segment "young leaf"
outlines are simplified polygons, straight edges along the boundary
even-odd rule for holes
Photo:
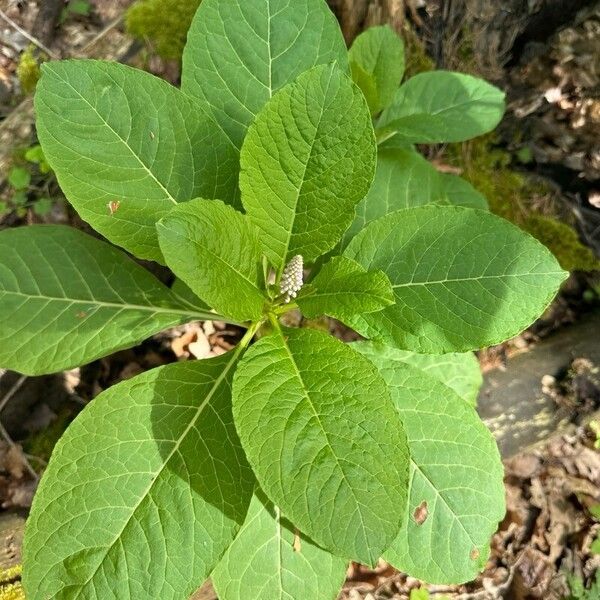
[[[21,167],[12,167],[9,172],[7,179],[10,186],[17,190],[24,190],[28,188],[30,184],[31,180],[31,176],[30,172],[26,169]]]
[[[391,390],[392,398],[406,428],[411,456],[411,475],[409,505],[400,534],[383,556],[392,564],[412,576],[434,583],[460,583],[472,580],[484,566],[489,555],[489,542],[505,512],[502,464],[495,441],[472,407],[445,385],[407,364],[401,354],[396,361],[393,348],[380,351],[380,347],[367,343],[352,344],[376,365]]]
[[[242,149],[240,183],[243,204],[249,217],[261,231],[263,246],[268,257],[278,270],[282,269],[288,258],[299,254],[309,263],[334,247],[353,219],[355,206],[366,194],[372,182],[376,160],[376,147],[368,107],[359,89],[334,65],[314,67],[274,96],[260,113],[250,128]]]
[[[438,172],[432,164],[411,147],[394,149],[381,148],[378,153],[376,173],[373,184],[364,199],[357,205],[355,220],[343,236],[342,248],[370,222],[397,210],[431,204],[442,205],[461,205],[477,208],[487,209],[486,199],[468,183],[457,176]]]
[[[378,311],[394,303],[394,294],[389,280],[383,271],[369,272],[356,262],[343,256],[333,258],[323,266],[308,288],[309,293],[298,298],[297,302],[304,315],[310,319],[325,314],[338,319],[343,322],[358,314]]]
[[[4,317],[0,331],[0,366],[36,376],[73,368],[115,351],[132,346],[158,331],[193,320],[216,318],[214,314],[191,307],[181,301],[147,271],[135,263],[120,251],[73,228],[55,225],[41,225],[0,231],[0,313]]]
[[[347,563],[344,559],[335,556],[317,546],[294,528],[262,493],[258,491],[251,501],[246,520],[236,538],[213,573],[211,578],[220,600],[278,599],[285,600],[305,598],[324,600],[335,600],[345,579]]]
[[[266,299],[260,288],[261,274],[261,252],[258,233],[246,216],[219,201],[198,199],[178,206],[157,224],[160,247],[171,269],[204,301],[229,317],[241,321],[259,319]]]
[[[373,565],[397,534],[406,504],[408,465],[408,452],[400,418],[390,400],[385,384],[369,361],[338,340],[315,330],[297,329],[278,332],[261,339],[246,353],[235,374],[233,389],[233,408],[235,423],[247,456],[262,489],[296,526],[323,547],[337,555]]]
[[[376,115],[390,104],[403,77],[405,64],[404,59],[404,46],[402,40],[389,25],[372,27],[359,35],[354,41],[349,51],[349,59],[352,77],[365,96],[372,114]]]
[[[265,104],[278,89],[293,81],[303,72],[316,65],[335,62],[343,69],[347,69],[347,55],[345,43],[336,20],[324,0],[232,0],[203,0],[192,22],[183,56],[182,89],[186,94],[201,99],[237,149],[241,148],[248,127]]]
[[[501,119],[505,110],[504,93],[484,80],[460,73],[445,71],[432,71],[418,74],[407,81],[396,92],[392,105],[383,112],[377,124],[378,138],[383,139],[394,136],[404,143],[426,143],[459,142],[484,134],[494,129]]]
[[[544,311],[567,275],[547,249],[533,238],[512,224],[487,212],[461,207],[426,206],[394,212],[370,224],[351,241],[344,254],[369,270],[382,269],[393,285],[396,304],[379,312],[367,314],[354,318],[351,326],[364,336],[406,349],[424,353],[463,352],[498,343],[514,336],[530,324]]]
[[[474,353],[452,353],[437,355],[416,353],[395,348],[376,343],[361,342],[361,351],[366,355],[366,347],[371,354],[377,355],[382,360],[388,358],[396,363],[403,363],[421,371],[424,377],[432,378],[448,387],[472,406],[476,406],[478,393],[483,381],[479,363]]]
[[[140,257],[163,262],[154,225],[177,204],[200,196],[234,202],[237,195],[237,165],[228,155],[232,146],[215,123],[204,113],[198,104],[164,81],[144,72],[115,63],[84,60],[44,63],[42,77],[37,86],[35,101],[38,133],[44,153],[68,199],[83,218],[108,239]]]
[[[255,483],[237,438],[231,415],[231,376],[237,360],[235,352],[215,358],[163,366],[121,383],[102,393],[80,414],[57,445],[34,500],[26,531],[24,553],[26,595],[37,598],[118,598],[124,600],[146,598],[177,599],[189,597],[212,570],[244,521]]]

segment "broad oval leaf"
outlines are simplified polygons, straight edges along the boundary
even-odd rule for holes
[[[399,569],[415,577],[434,583],[461,583],[472,580],[485,565],[489,554],[489,541],[505,513],[503,467],[495,441],[472,407],[448,387],[407,364],[402,353],[396,358],[396,350],[368,343],[352,344],[376,365],[389,387],[407,433],[411,455],[411,475],[409,505],[400,534],[384,555],[385,559]]]
[[[347,69],[347,51],[339,26],[324,0],[203,0],[192,22],[183,56],[182,87],[184,92],[202,100],[237,149],[241,148],[248,127],[265,104],[276,91],[294,80],[303,72],[316,65],[336,62],[343,69]]]
[[[198,199],[178,206],[157,224],[161,250],[172,270],[203,300],[227,316],[240,321],[258,319],[262,314],[266,298],[260,287],[262,275],[261,266],[261,251],[258,233],[246,216],[219,201]]]
[[[324,314],[337,319],[343,322],[355,315],[378,311],[394,303],[394,296],[390,281],[382,271],[369,272],[356,262],[343,256],[334,257],[323,266],[310,285],[304,288],[309,292],[296,300],[305,317],[314,318]]]
[[[382,114],[377,124],[379,138],[396,136],[402,143],[427,143],[458,142],[473,138],[493,130],[500,121],[505,111],[504,93],[484,80],[460,73],[438,70],[418,74],[406,81],[397,91],[392,104]]]
[[[249,130],[242,149],[240,183],[243,204],[249,217],[260,230],[265,253],[278,270],[282,269],[288,257],[301,254],[306,262],[311,262],[334,247],[353,220],[355,207],[368,191],[374,175],[376,160],[376,145],[368,108],[361,92],[334,64],[313,68],[276,94],[259,114]]]
[[[86,60],[71,60],[43,64],[43,76],[37,86],[35,100],[37,130],[45,157],[54,170],[66,196],[83,219],[108,239],[139,257],[164,262],[158,246],[155,224],[177,204],[200,196],[234,202],[237,195],[237,162],[229,157],[231,144],[211,118],[203,112],[198,104],[164,81],[144,72],[116,63]]]
[[[426,206],[394,212],[370,224],[351,241],[344,254],[369,270],[381,269],[388,275],[394,289],[396,304],[377,313],[366,314],[353,320],[351,326],[363,335],[405,349],[426,353],[464,352],[499,343],[519,333],[543,313],[567,275],[544,246],[514,225],[488,212],[461,207]]]
[[[231,413],[231,376],[236,363],[235,352],[217,358],[169,365],[155,369],[112,387],[93,400],[75,420],[56,447],[36,495],[26,529],[24,552],[24,584],[28,597],[65,600],[77,597],[129,600],[152,598],[179,600],[188,597],[210,573],[242,525],[256,483],[237,439]]]
[[[212,581],[220,600],[293,600],[304,598],[315,600],[335,600],[345,579],[347,562],[320,548],[299,532],[281,515],[281,511],[268,500],[259,490],[251,501],[246,520],[236,538],[211,576]]]
[[[338,340],[318,331],[298,329],[278,332],[261,339],[246,353],[235,374],[233,390],[233,408],[235,423],[247,456],[262,489],[298,528],[331,553],[373,565],[396,536],[405,509],[408,471],[408,453],[402,425],[383,381],[369,361]]]
[[[215,314],[184,302],[149,273],[117,249],[73,228],[57,225],[41,225],[0,231],[0,312],[3,318],[0,333],[0,366],[33,375],[56,372],[84,364],[115,351],[132,346],[161,330],[193,320],[217,318]]]
[[[485,209],[487,205],[486,199],[467,182],[455,175],[438,172],[432,164],[412,148],[379,148],[375,178],[369,192],[356,208],[356,216],[351,226],[344,235],[342,246],[345,247],[353,237],[363,229],[368,223],[397,210],[433,204],[440,205],[454,205]]]
[[[389,25],[368,28],[355,39],[349,51],[349,59],[352,76],[354,80],[364,93],[372,114],[376,115],[390,104],[403,77],[405,64],[403,41]]]

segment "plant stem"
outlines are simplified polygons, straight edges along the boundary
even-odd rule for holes
[[[250,342],[258,330],[262,325],[265,322],[261,320],[257,322],[250,325],[250,326],[242,338],[240,342],[237,347],[237,351],[238,353],[247,348]]]

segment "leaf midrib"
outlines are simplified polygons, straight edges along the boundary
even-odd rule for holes
[[[477,281],[491,279],[500,279],[513,278],[562,275],[563,271],[555,271],[551,272],[532,272],[511,274],[493,275],[486,275],[474,277],[459,278],[455,278],[421,282],[411,282],[399,284],[392,284],[392,288],[419,286],[424,286],[460,282]]]
[[[324,101],[320,111],[319,119],[314,129],[314,134],[311,142],[307,160],[304,166],[303,172],[300,180],[301,182],[298,188],[296,188],[296,196],[294,201],[294,205],[292,213],[292,219],[287,232],[287,239],[285,242],[285,248],[281,256],[282,262],[280,267],[280,271],[284,270],[286,258],[288,254],[295,223],[298,214],[297,210],[301,195],[301,192],[306,182],[306,175],[309,165],[312,161],[314,148],[316,144],[318,133],[320,129],[325,112],[325,100],[327,100],[333,76],[333,70],[330,70],[327,87],[323,92]]]
[[[206,313],[187,311],[180,309],[160,307],[152,305],[138,305],[126,303],[109,302],[92,299],[84,299],[61,297],[55,297],[43,295],[34,295],[4,290],[0,290],[0,300],[6,295],[12,295],[26,298],[32,300],[44,300],[52,302],[59,302],[71,304],[77,304],[94,305],[94,308],[112,308],[122,310],[126,309],[157,314],[171,314],[187,316],[202,319],[210,319],[215,316],[210,313]]]
[[[85,582],[81,583],[76,595],[73,600],[79,598],[87,585],[91,582],[104,562],[108,554],[119,540],[140,506],[150,493],[160,476],[191,430],[195,425],[200,416],[226,377],[232,366],[237,359],[242,349],[238,347],[233,353],[229,362],[218,376],[203,402],[199,405],[195,415],[180,436],[154,476],[150,484],[142,494],[138,502],[132,508],[131,513],[120,530],[109,545],[103,546],[105,550],[104,555],[93,572]]]
[[[312,401],[309,393],[305,385],[293,355],[281,330],[279,332],[285,350],[294,369],[297,378],[300,384],[304,396],[314,415],[326,441],[330,453],[336,463],[345,483],[353,498],[360,519],[361,527],[361,531],[365,545],[367,547],[367,535],[362,513],[360,509],[361,504],[356,497],[353,487],[349,483],[344,470],[340,463],[338,458],[331,445],[329,438],[318,413]]]

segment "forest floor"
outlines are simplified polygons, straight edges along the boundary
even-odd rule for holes
[[[518,600],[600,599],[600,583],[587,597],[579,586],[593,586],[600,563],[600,515],[600,457],[595,430],[578,418],[566,419],[575,425],[505,459],[507,514],[492,541],[492,555],[484,572],[472,583],[459,586],[426,586],[381,562],[374,571],[353,564],[341,597],[345,600],[405,599]],[[24,151],[36,144],[30,96],[23,91],[17,72],[21,54],[31,45],[31,38],[47,47],[51,56],[121,59],[178,83],[178,63],[159,59],[148,46],[135,42],[124,33],[122,17],[131,0],[70,1],[78,10],[65,12],[63,0],[0,0],[0,203],[0,228],[39,223],[67,223],[91,232],[66,203],[53,177],[30,165],[30,181],[24,191],[7,181],[13,165],[24,165]],[[172,362],[221,354],[234,346],[241,331],[222,322],[188,324],[153,337],[141,346],[117,353],[76,370],[46,377],[26,377],[0,371],[0,568],[19,563],[21,526],[55,442],[83,407],[106,388],[151,368]],[[501,128],[504,150],[518,155],[523,170],[548,179],[578,226],[581,237],[590,248],[600,251],[600,157],[596,124],[600,122],[600,106],[577,95],[581,89],[600,89],[599,67],[586,58],[600,48],[600,9],[574,23],[567,23],[556,35],[578,60],[557,57],[552,68],[559,82],[551,87],[544,73],[548,56],[537,46],[525,62],[513,62],[502,79],[512,91],[508,114]],[[515,340],[479,353],[483,372],[512,368],[512,357],[535,350],[540,343],[577,322],[583,322],[598,309],[599,288],[595,274],[574,273],[544,317]],[[562,372],[539,372],[539,384],[558,411],[589,416],[600,409],[599,365],[567,352]],[[61,5],[56,24],[49,32],[38,20],[39,9],[51,11],[50,4]],[[148,265],[164,282],[171,282],[167,270]],[[342,338],[348,334],[332,322],[327,325]],[[528,398],[512,398],[506,402],[527,402]],[[209,588],[200,597],[212,598]],[[444,155],[434,157],[443,164]],[[531,402],[537,392],[531,389]]]

